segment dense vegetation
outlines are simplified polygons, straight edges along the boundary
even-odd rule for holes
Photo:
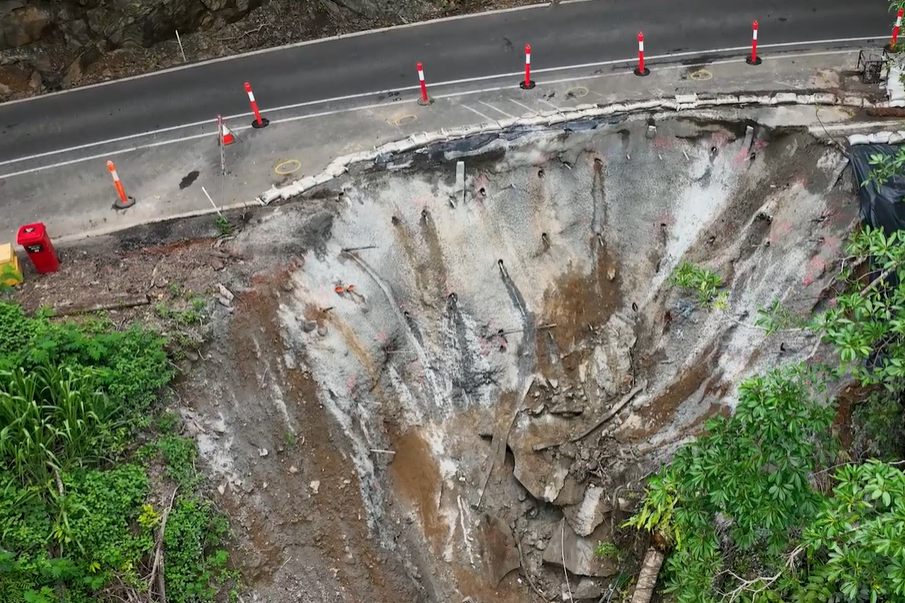
[[[769,331],[790,329],[810,331],[815,339],[829,344],[836,356],[831,363],[816,363],[813,358],[749,378],[740,384],[737,406],[732,416],[709,419],[701,436],[679,449],[670,462],[649,479],[642,507],[628,523],[655,532],[669,549],[662,584],[681,603],[728,601],[824,603],[905,601],[905,475],[902,471],[905,443],[902,398],[905,370],[905,235],[864,228],[852,234],[838,278],[844,289],[829,309],[812,319],[794,316],[778,303],[763,311],[757,325]],[[863,395],[851,417],[853,436],[848,446],[842,446],[835,420],[838,403],[826,387],[853,380]],[[673,279],[685,287],[700,291],[698,283]]]
[[[15,303],[0,302],[0,481],[0,600],[4,603],[79,603],[91,601],[149,601],[165,587],[168,601],[181,603],[210,601],[229,573],[225,570],[226,553],[217,546],[226,533],[225,522],[197,492],[198,480],[194,470],[194,442],[173,433],[174,417],[158,413],[157,397],[174,375],[160,335],[138,325],[119,331],[107,320],[95,318],[76,323],[57,321],[40,312],[28,317]]]

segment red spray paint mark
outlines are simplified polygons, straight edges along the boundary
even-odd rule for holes
[[[779,221],[774,221],[772,224],[770,234],[770,239],[771,245],[777,243],[779,240],[790,232],[792,228],[792,223],[787,220],[783,220]]]
[[[838,237],[830,235],[826,235],[823,240],[823,250],[825,250],[827,255],[835,255],[835,253],[841,249],[842,245],[842,240]]]
[[[711,140],[714,145],[718,147],[725,146],[729,143],[730,137],[728,133],[724,132],[714,132],[711,136]]]
[[[653,147],[661,149],[672,149],[674,145],[673,142],[673,138],[669,137],[660,136],[656,136],[652,141]]]
[[[353,396],[355,388],[355,377],[350,375],[347,379],[347,392],[349,396]]]
[[[806,285],[810,285],[815,280],[821,276],[825,271],[827,265],[824,259],[819,256],[815,256],[809,261],[806,273],[803,279],[803,283]]]

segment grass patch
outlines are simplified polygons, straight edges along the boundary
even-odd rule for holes
[[[719,307],[725,307],[727,303],[727,295],[718,291],[722,284],[721,279],[717,273],[684,260],[683,260],[674,269],[669,280],[675,285],[695,294],[699,303],[704,306]]]
[[[164,412],[155,417],[159,392],[172,378],[173,370],[164,348],[167,339],[139,324],[120,331],[104,317],[92,317],[80,322],[54,320],[44,311],[28,317],[17,304],[0,302],[0,487],[0,600],[4,603],[77,603],[146,600],[153,589],[151,571],[164,509],[154,488],[178,489],[162,539],[167,546],[166,582],[169,601],[208,603],[237,575],[226,570],[226,553],[221,544],[229,529],[225,519],[195,491],[201,479],[194,467],[196,448],[193,440],[175,435],[178,414]],[[133,450],[132,443],[153,427],[163,434],[151,447]],[[156,456],[165,468],[163,483],[147,469]],[[200,312],[205,302],[191,299],[184,312]]]

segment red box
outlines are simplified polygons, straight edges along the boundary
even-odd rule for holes
[[[16,242],[23,247],[38,273],[53,272],[59,270],[59,260],[50,238],[43,223],[38,222],[20,226],[17,233]]]

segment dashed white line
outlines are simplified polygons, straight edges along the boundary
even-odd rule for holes
[[[495,122],[496,120],[487,116],[475,109],[469,106],[464,104],[460,104],[460,106],[476,114],[484,119],[489,122]]]
[[[0,174],[0,180],[8,178],[66,166],[127,153],[215,136],[215,130],[208,132],[145,144],[55,163],[22,170],[7,174]],[[402,100],[321,112],[271,120],[271,124],[288,123],[303,120],[394,105],[416,103],[416,98]],[[144,136],[153,137],[154,133],[148,133],[123,137],[97,143],[0,162],[0,167],[12,164],[119,142],[135,139]],[[548,85],[633,75],[631,71],[593,74],[588,76],[575,76],[539,82]],[[484,93],[511,90],[514,86],[506,85],[433,96],[435,100],[457,98]],[[794,58],[851,54],[856,51],[850,50],[823,51],[807,53],[795,53]],[[495,122],[496,120],[465,104],[457,103],[467,110],[478,115],[488,122]],[[719,65],[743,63],[746,59],[726,59],[707,63],[709,65]],[[694,65],[662,65],[659,71],[686,69]],[[237,126],[230,126],[235,133],[251,129],[251,125]],[[790,57],[782,56],[771,57],[764,56],[764,61],[785,59]],[[561,108],[539,98],[538,101],[560,110]],[[178,130],[180,126],[158,131],[160,132]],[[209,122],[201,122],[194,125],[203,125]],[[242,116],[229,116],[229,119]],[[274,114],[278,109],[271,110]]]
[[[214,126],[217,120],[212,119],[149,131],[22,157],[0,162],[0,166],[83,150],[145,137],[152,137],[169,132],[209,125]],[[261,108],[268,113],[277,113],[312,106],[356,100],[397,92],[403,92],[419,90],[419,85],[348,95],[269,108]],[[535,74],[595,68],[631,63],[636,59],[632,58],[533,70]],[[693,52],[685,52],[661,55],[655,55],[647,57],[648,62],[667,59],[745,51],[749,50],[748,46]],[[523,72],[517,72],[446,81],[431,84],[433,89],[505,78],[522,76]],[[761,49],[854,42],[879,39],[879,36],[871,38],[853,38],[811,41],[795,43],[766,44],[760,45]],[[252,117],[252,112],[223,116],[224,121],[231,121],[241,118]],[[594,76],[542,82],[547,84],[586,79],[606,74],[596,74]],[[847,50],[797,54],[796,56],[812,56],[824,54],[838,54]],[[435,99],[462,95],[463,91],[442,95],[434,95]],[[715,61],[708,64],[734,63],[743,61],[734,59],[725,61]],[[501,86],[483,91],[507,89],[512,86]],[[659,69],[672,68],[676,66],[664,66]],[[15,102],[25,102],[30,99],[23,99]],[[765,61],[772,57],[763,56]]]
[[[488,103],[479,100],[478,102],[491,109],[509,118],[514,118],[516,117]]]
[[[473,18],[482,18],[495,15],[549,7],[551,2],[539,3],[467,14],[456,15],[447,17],[355,32],[312,40],[308,40],[275,47],[256,50],[240,54],[217,58],[181,65],[172,66],[161,70],[83,86],[76,88],[46,93],[40,96],[8,101],[2,104],[15,104],[27,102],[46,97],[71,93],[86,89],[112,85],[126,81],[141,79],[204,66],[217,63],[292,49],[294,48],[389,32],[396,30],[408,29]]]
[[[517,105],[526,109],[533,114],[537,114],[538,112],[537,110],[515,100],[510,98],[509,101]]]

